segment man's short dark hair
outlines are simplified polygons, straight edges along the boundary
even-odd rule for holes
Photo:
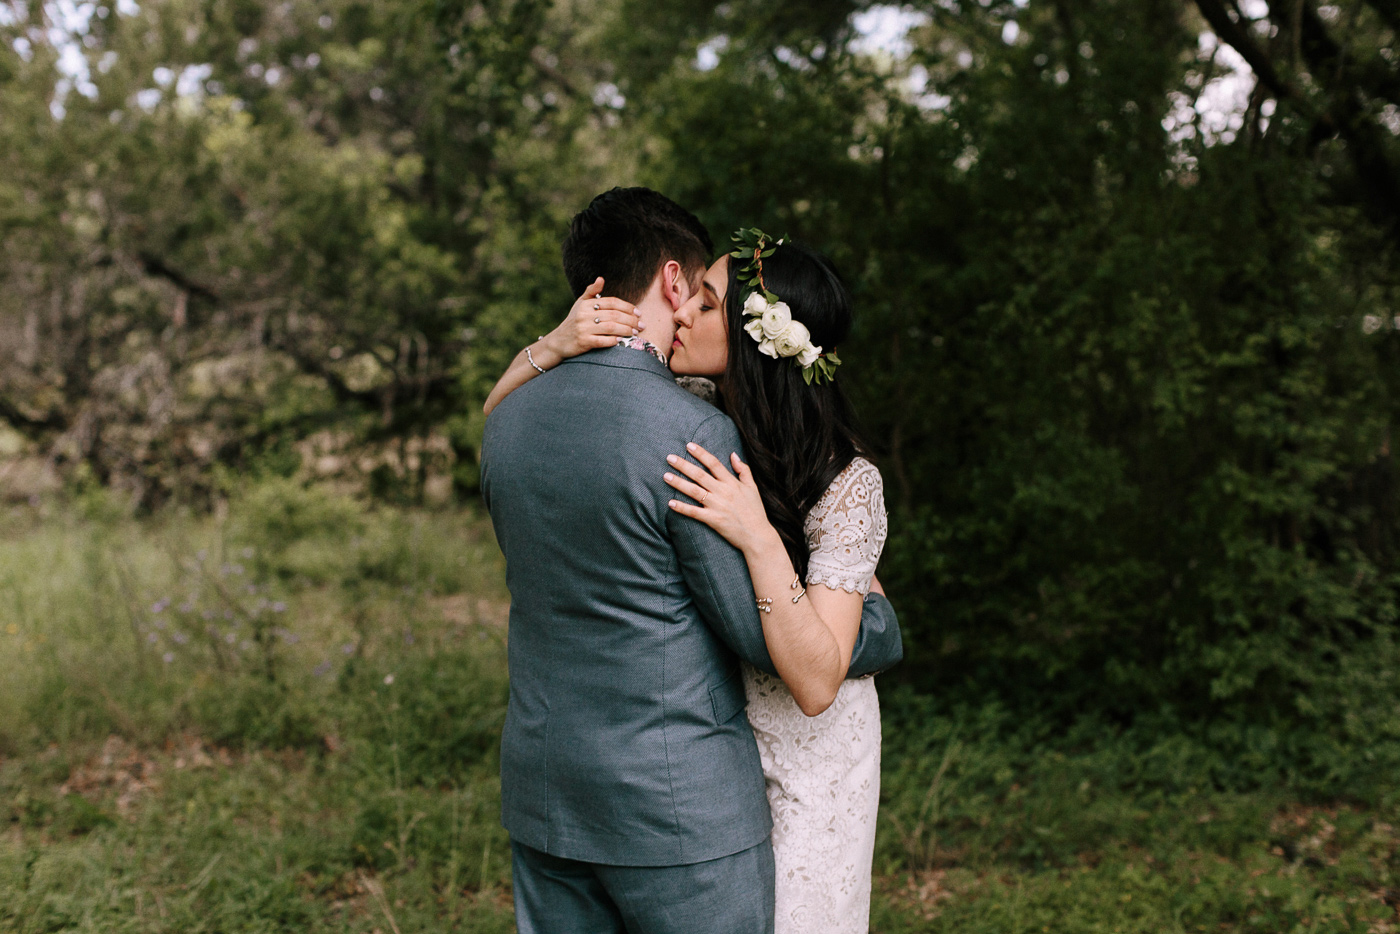
[[[595,197],[590,204],[573,218],[562,251],[564,270],[574,295],[580,295],[599,275],[605,279],[605,293],[635,304],[644,297],[660,266],[667,261],[676,260],[692,284],[703,271],[713,248],[708,232],[695,216],[660,193],[644,187],[614,188]]]

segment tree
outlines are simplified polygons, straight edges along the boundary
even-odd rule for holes
[[[181,491],[198,497],[213,463],[286,469],[292,442],[329,428],[380,444],[447,431],[471,484],[473,359],[494,366],[492,331],[535,328],[568,298],[554,269],[557,229],[575,205],[560,196],[598,171],[574,144],[600,116],[548,47],[567,45],[571,19],[534,0],[457,8],[424,2],[152,5],[131,17],[102,5],[62,49],[45,43],[47,6],[5,24],[9,36],[31,43],[31,61],[5,59],[10,71],[0,88],[6,168],[0,224],[6,255],[0,336],[20,364],[0,374],[0,416],[63,462],[81,464],[149,506]],[[60,120],[50,113],[57,58],[80,50],[92,64],[90,95],[68,93]]]

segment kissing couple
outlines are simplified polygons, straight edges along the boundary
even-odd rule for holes
[[[605,191],[573,218],[562,251],[565,274],[578,299],[562,324],[519,354],[487,400],[480,487],[508,565],[510,693],[501,749],[502,816],[512,841],[515,913],[521,934],[841,934],[867,931],[879,786],[880,714],[873,676],[903,658],[897,619],[874,575],[888,528],[880,475],[863,446],[837,377],[837,347],[852,328],[851,298],[829,260],[805,246],[744,228],[733,252],[713,261],[710,236],[695,216],[649,188]],[[678,384],[677,376],[713,380],[713,404]]]

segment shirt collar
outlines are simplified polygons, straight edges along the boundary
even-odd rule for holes
[[[669,365],[666,355],[652,343],[641,338],[635,337],[619,337],[616,346],[642,351],[648,353],[669,369]]]
[[[640,352],[628,346],[616,345],[586,352],[577,356],[565,359],[562,365],[587,364],[641,370],[654,373],[667,379],[674,379],[669,367],[649,352]]]

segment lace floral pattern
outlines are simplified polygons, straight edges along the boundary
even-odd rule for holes
[[[858,456],[836,479],[806,518],[805,532],[810,552],[807,585],[821,583],[835,589],[868,594],[877,562],[888,534],[888,528],[881,475],[875,465]]]
[[[744,665],[749,720],[758,743],[774,825],[772,838],[777,873],[775,934],[864,934],[868,931],[872,863],[879,792],[881,730],[878,698],[872,677],[845,681],[831,707],[815,718],[805,717],[782,680]],[[807,582],[867,594],[888,531],[879,470],[858,457],[833,483],[806,520],[811,559]]]

